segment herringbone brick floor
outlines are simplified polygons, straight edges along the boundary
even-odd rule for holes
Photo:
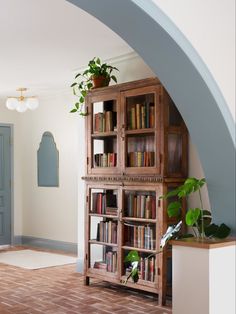
[[[89,286],[83,286],[83,276],[75,272],[75,265],[60,266],[35,270],[26,270],[21,268],[0,264],[0,314],[34,314],[38,313],[53,314],[65,314],[86,313],[90,314],[111,313],[125,314],[130,313],[143,313],[172,314],[171,307],[162,307],[158,306],[156,298],[150,295],[135,292],[123,287],[113,285],[103,282],[95,281]]]

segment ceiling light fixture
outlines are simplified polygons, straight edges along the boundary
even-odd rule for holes
[[[34,110],[39,106],[39,102],[37,97],[35,96],[23,96],[23,92],[27,91],[27,88],[18,88],[17,91],[20,92],[20,96],[18,97],[12,96],[8,97],[6,103],[6,107],[10,110],[15,110],[21,113],[25,112],[27,109]]]

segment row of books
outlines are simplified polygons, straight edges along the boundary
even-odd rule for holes
[[[117,195],[112,193],[112,192],[107,191],[106,193],[100,193],[102,192],[96,193],[92,193],[92,204],[90,212],[92,213],[101,214],[113,215],[117,215]]]
[[[139,278],[143,280],[154,282],[155,280],[155,257],[146,258],[142,257],[140,258],[139,269]],[[126,268],[126,275],[127,277],[130,273],[132,269],[132,267],[128,267],[130,268]]]
[[[151,195],[147,195],[139,194],[138,195],[131,193],[130,192],[127,196],[126,201],[126,215],[129,217],[133,217],[151,219],[155,219],[156,217],[156,201],[155,196]]]
[[[95,261],[94,266],[95,269],[102,269],[108,272],[113,272],[113,273],[117,271],[117,252],[108,251],[110,252],[106,252],[105,256],[105,260],[103,261]]]
[[[125,245],[131,246],[137,248],[145,249],[154,250],[156,246],[155,233],[155,228],[154,226],[146,225],[148,226],[140,225],[133,225],[129,224],[128,226],[126,223],[125,234]]]
[[[155,153],[153,152],[142,152],[138,151],[140,152],[132,152],[128,153],[128,166],[131,167],[150,167],[154,166],[155,162]]]
[[[97,241],[109,243],[116,244],[117,242],[117,223],[113,221],[109,220],[111,221],[100,221],[97,225]]]
[[[128,122],[127,120],[128,129],[132,129],[130,130],[137,129],[150,128],[154,128],[155,124],[155,110],[154,103],[149,103],[141,104],[137,103],[130,106],[128,106],[127,116]]]
[[[117,154],[115,153],[101,153],[99,154],[95,154],[94,157],[94,161],[95,167],[114,167],[116,166]]]
[[[110,111],[103,111],[105,112],[100,112],[95,114],[94,117],[94,133],[114,131],[114,130],[116,126],[116,112]]]

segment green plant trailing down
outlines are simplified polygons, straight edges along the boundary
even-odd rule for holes
[[[74,113],[78,111],[80,115],[84,116],[87,114],[83,107],[88,91],[94,88],[93,80],[98,77],[102,77],[102,86],[100,87],[108,86],[111,80],[117,83],[116,77],[112,74],[113,70],[119,71],[117,68],[107,64],[108,63],[101,63],[100,58],[96,57],[89,61],[88,66],[84,72],[76,74],[75,79],[71,86],[73,89],[73,95],[78,96],[78,100],[75,104],[74,107],[70,112]]]
[[[222,239],[227,237],[230,233],[230,228],[223,223],[219,225],[212,223],[212,216],[209,210],[204,209],[202,200],[201,189],[205,184],[206,182],[204,178],[200,179],[192,178],[187,178],[184,184],[162,196],[161,198],[170,198],[177,197],[177,200],[170,202],[168,206],[167,211],[169,217],[177,217],[180,215],[181,203],[181,199],[186,198],[193,193],[198,193],[199,199],[200,207],[194,208],[188,208],[185,218],[186,225],[192,228],[194,236],[207,239],[212,238],[218,238]]]

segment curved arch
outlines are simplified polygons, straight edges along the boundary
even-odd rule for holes
[[[162,82],[174,101],[182,115],[188,127],[192,140],[197,147],[208,184],[208,188],[211,205],[214,212],[214,218],[217,223],[226,222],[235,233],[235,142],[234,134],[235,124],[222,95],[212,76],[194,49],[178,29],[158,7],[150,1],[142,0],[90,0],[68,0],[97,18],[119,35],[140,55]]]

